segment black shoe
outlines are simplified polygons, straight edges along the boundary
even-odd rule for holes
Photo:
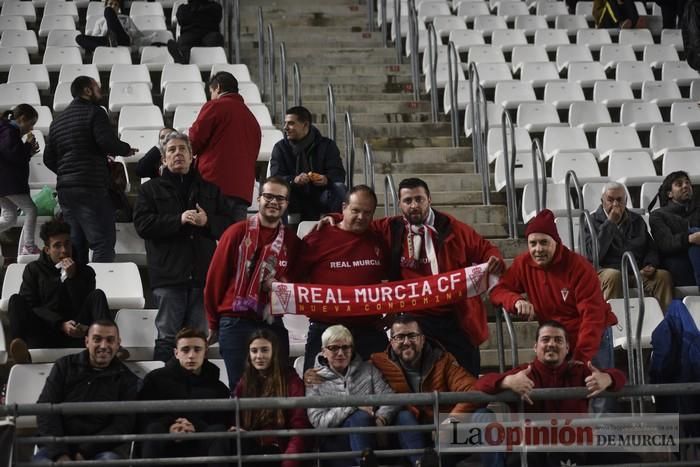
[[[16,364],[26,364],[31,363],[31,355],[29,351],[26,342],[20,338],[16,338],[11,341],[10,346],[10,354],[12,358]]]
[[[375,454],[371,448],[367,448],[362,451],[360,462],[360,467],[378,467],[379,465]]]
[[[423,454],[417,464],[417,466],[422,467],[439,467],[439,458],[434,448],[430,447],[426,447]]]
[[[109,47],[118,47],[118,41],[116,33],[113,31],[108,31],[107,36],[109,44]]]
[[[186,64],[184,57],[179,48],[174,40],[167,41],[167,48],[169,52],[173,58],[176,63],[182,64]]]

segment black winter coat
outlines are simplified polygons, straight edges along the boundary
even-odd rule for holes
[[[140,187],[138,198],[134,206],[133,218],[135,227],[139,235],[146,240],[147,261],[152,288],[170,286],[190,286],[203,287],[210,262],[216,246],[216,241],[233,221],[233,216],[225,200],[216,186],[203,180],[194,167],[190,172],[191,183],[185,199],[181,194],[184,177],[175,175],[164,169],[162,176],[151,180]],[[181,223],[181,214],[186,210],[195,209],[197,204],[207,213],[208,221],[207,225],[202,227]]]
[[[107,114],[102,107],[84,99],[76,98],[53,121],[50,127],[49,139],[44,152],[44,164],[57,175],[57,190],[76,188],[86,188],[106,193],[111,183],[110,175],[106,156],[110,154],[115,156],[128,154],[131,148],[128,144],[119,140],[109,121]]]
[[[48,255],[43,250],[38,260],[28,264],[24,271],[19,293],[25,299],[36,315],[46,322],[49,326],[58,327],[64,322],[75,318],[79,313],[87,297],[96,287],[95,272],[90,266],[77,264],[77,274],[72,278],[68,278],[62,283],[60,279],[61,270],[56,268]]]
[[[205,34],[209,32],[216,32],[220,30],[220,25],[223,15],[221,6],[217,1],[203,0],[189,0],[188,3],[180,5],[176,13],[176,17],[181,29],[181,33],[190,33]]]
[[[11,195],[25,194],[29,194],[29,186],[28,182],[29,174],[29,161],[32,155],[31,148],[31,144],[22,142],[19,128],[18,128],[6,120],[0,120],[0,197]]]
[[[198,376],[193,373],[184,369],[176,358],[172,358],[164,367],[151,371],[144,379],[142,388],[139,394],[139,400],[185,400],[208,399],[227,399],[231,396],[227,386],[219,380],[220,372],[219,368],[206,359]],[[169,427],[178,418],[183,417],[188,419],[194,426],[197,432],[203,431],[208,426],[218,424],[226,425],[230,419],[230,415],[219,411],[187,412],[182,411],[175,413],[167,413],[151,414],[140,422],[142,431],[148,423],[161,422]]]
[[[115,357],[106,369],[96,369],[90,366],[88,350],[59,358],[54,364],[37,403],[128,401],[136,399],[138,378],[120,361]],[[135,416],[129,414],[69,415],[52,414],[37,416],[39,433],[44,436],[129,434],[133,432]],[[69,445],[64,443],[46,445],[50,457],[54,460],[62,454],[73,454],[78,451],[90,460],[96,453],[114,449],[118,444],[83,443],[78,445]]]

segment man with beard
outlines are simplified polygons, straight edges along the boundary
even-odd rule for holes
[[[289,230],[281,221],[288,204],[289,186],[285,180],[278,177],[269,177],[261,187],[259,198],[259,212],[250,218],[230,226],[222,236],[210,264],[204,292],[205,309],[209,323],[209,344],[219,341],[221,355],[226,365],[230,388],[235,388],[243,371],[247,353],[246,340],[255,329],[268,328],[278,336],[280,343],[280,359],[284,367],[288,365],[289,347],[288,333],[280,317],[272,317],[269,308],[269,292],[272,281],[290,282],[288,273],[296,258],[301,242],[293,231]]]
[[[357,185],[350,190],[343,205],[343,220],[338,224],[311,232],[303,239],[304,245],[300,259],[300,271],[304,271],[303,281],[313,283],[335,285],[358,285],[379,283],[387,277],[387,264],[384,255],[386,249],[382,238],[369,228],[376,209],[377,199],[373,190],[365,185]],[[321,336],[328,327],[335,324],[344,324],[352,333],[356,350],[363,360],[367,360],[372,353],[384,350],[388,343],[382,320],[375,316],[338,318],[330,316],[311,320],[306,342],[304,370],[313,368],[316,356],[321,350]]]
[[[44,164],[57,175],[57,192],[65,221],[71,226],[71,238],[77,263],[84,264],[89,263],[88,250],[93,249],[93,262],[113,262],[115,255],[116,232],[115,227],[115,209],[108,191],[111,184],[111,178],[107,155],[132,156],[137,150],[120,141],[110,123],[108,115],[99,103],[102,98],[101,86],[91,77],[79,76],[71,83],[71,94],[74,100],[51,123],[48,142],[44,152]]]
[[[679,286],[687,286],[700,284],[697,279],[700,275],[700,261],[692,260],[698,256],[697,250],[700,243],[700,206],[694,196],[693,188],[687,173],[683,171],[677,171],[669,174],[664,180],[659,190],[658,199],[661,207],[651,212],[649,220],[652,235],[658,249],[662,267],[671,273],[674,285]]]
[[[116,356],[120,343],[119,330],[112,321],[97,321],[91,325],[85,338],[86,351],[59,358],[54,364],[37,403],[90,402],[121,401],[135,400],[137,392],[137,378]],[[134,415],[130,414],[100,414],[94,415],[54,413],[36,416],[40,436],[83,436],[128,434],[133,432]],[[112,460],[124,458],[120,453],[119,443],[84,442],[75,444],[60,442],[43,445],[34,457],[34,462],[53,462],[96,460]]]
[[[284,178],[291,186],[289,209],[290,213],[300,213],[302,220],[318,220],[320,215],[324,213],[339,212],[344,198],[346,189],[344,182],[346,175],[338,148],[334,141],[321,135],[320,131],[312,124],[311,113],[305,107],[297,106],[286,110],[284,126],[285,138],[276,143],[271,154],[270,167],[270,174]]]
[[[528,413],[588,413],[588,399],[546,400],[531,401],[529,394],[535,388],[572,388],[585,386],[588,391],[587,399],[596,396],[606,390],[618,391],[625,385],[625,376],[621,371],[614,368],[599,370],[589,360],[584,364],[568,361],[569,343],[567,332],[562,324],[554,320],[542,322],[538,328],[534,348],[537,357],[530,363],[525,363],[502,374],[494,373],[483,375],[476,383],[472,389],[491,394],[509,390],[519,395],[525,403],[524,410]],[[543,453],[535,455],[537,459],[528,458],[531,465],[548,466],[571,465],[564,463],[571,454],[565,453]],[[505,465],[505,452],[491,452],[482,454],[483,465],[500,466]],[[473,418],[482,422],[493,420],[493,414],[488,410],[481,409]]]

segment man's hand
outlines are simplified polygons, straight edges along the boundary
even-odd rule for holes
[[[324,380],[320,376],[317,369],[312,368],[308,368],[304,373],[303,377],[305,385],[310,386],[308,385],[321,384]]]
[[[361,406],[357,409],[364,411],[370,415],[370,416],[374,417],[375,413],[373,407],[369,406]]]
[[[592,365],[592,361],[588,361],[588,368],[591,370],[592,374],[585,379],[586,387],[589,392],[587,397],[590,398],[600,394],[612,385],[612,378],[608,373],[601,371]]]
[[[335,222],[332,216],[325,216],[320,219],[312,229],[311,231],[317,231],[322,229],[325,225],[334,226]]]
[[[65,270],[68,278],[72,278],[76,276],[77,270],[77,265],[72,258],[68,257],[60,261],[61,268]]]
[[[212,345],[218,342],[218,330],[210,329],[208,331],[207,340],[207,344],[211,346]]]
[[[536,314],[533,306],[528,300],[520,299],[515,304],[516,314],[522,318],[526,318],[529,321],[536,319]]]
[[[307,173],[301,173],[294,178],[293,183],[297,185],[305,185],[309,183],[311,181]]]
[[[236,432],[238,431],[243,432],[247,431],[245,429],[236,427],[237,426],[232,426],[226,431],[231,432]]]
[[[69,462],[73,460],[68,454],[64,454],[62,455],[56,459],[56,462]]]
[[[656,270],[655,266],[647,265],[640,270],[641,275],[647,278],[652,278],[655,274]]]
[[[77,338],[84,337],[85,334],[84,331],[76,321],[71,320],[61,323],[61,329],[63,333],[70,337]]]
[[[700,245],[700,232],[695,232],[691,234],[689,234],[688,238],[688,242],[692,244],[695,244]]]
[[[529,397],[529,393],[534,389],[534,382],[529,377],[531,371],[531,367],[529,364],[527,368],[515,374],[506,376],[501,382],[501,388],[510,390],[520,395],[521,399],[527,402],[531,405],[533,405],[533,401]]]
[[[610,210],[607,214],[608,220],[616,224],[618,224],[622,218],[624,214],[625,206],[618,203],[613,205]]]
[[[79,452],[78,451],[75,455],[75,460],[78,461],[85,461],[85,459],[81,453]]]
[[[317,178],[311,181],[314,186],[326,186],[328,183],[328,177],[322,174],[317,174]]]
[[[502,274],[505,268],[504,262],[499,258],[495,256],[490,256],[487,263],[487,271],[492,274],[497,275]]]
[[[199,226],[206,226],[206,225],[208,221],[208,217],[206,211],[197,203],[196,205],[194,225]]]

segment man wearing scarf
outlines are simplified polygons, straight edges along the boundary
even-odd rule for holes
[[[399,185],[399,203],[403,216],[381,219],[373,222],[373,228],[380,232],[391,247],[390,266],[390,280],[402,280],[432,275],[487,262],[489,273],[500,274],[505,267],[500,251],[471,227],[448,214],[437,211],[432,208],[429,188],[423,179],[409,178],[401,181]],[[488,328],[485,309],[480,297],[473,297],[455,305],[440,307],[420,313],[418,323],[426,336],[437,341],[456,357],[459,364],[475,376],[480,373],[479,345],[488,338]]]
[[[670,272],[675,286],[689,286],[699,284],[698,279],[700,275],[700,262],[696,258],[700,257],[698,253],[700,249],[700,205],[694,195],[692,185],[687,172],[677,171],[667,175],[659,189],[658,198],[661,207],[651,212],[649,220],[652,235],[658,249],[662,267]]]
[[[345,197],[346,188],[344,184],[346,175],[338,148],[334,141],[322,136],[319,130],[313,125],[310,112],[301,105],[286,110],[284,129],[286,136],[273,147],[270,163],[270,174],[284,178],[291,185],[291,196],[289,206],[289,213],[299,213],[302,220],[318,220],[321,214],[341,211],[341,205]]]
[[[258,213],[246,220],[237,223],[228,228],[221,238],[211,262],[204,291],[205,307],[209,324],[209,344],[219,341],[221,355],[225,362],[229,380],[229,388],[235,388],[242,374],[248,349],[246,343],[251,333],[260,328],[268,328],[276,334],[280,343],[279,357],[283,366],[287,366],[289,351],[288,333],[283,324],[281,317],[272,317],[269,308],[269,290],[273,280],[291,282],[289,265],[293,265],[302,241],[280,221],[288,205],[289,186],[283,178],[269,177],[260,190]]]
[[[139,235],[145,239],[150,280],[158,310],[155,324],[158,332],[153,359],[167,362],[172,358],[176,334],[184,327],[190,327],[206,333],[207,327],[203,305],[203,290],[208,267],[216,246],[216,241],[233,221],[232,213],[224,197],[216,186],[203,180],[192,164],[192,154],[187,135],[171,131],[164,141],[164,166],[162,176],[153,179],[141,186],[134,208],[134,225]]]

